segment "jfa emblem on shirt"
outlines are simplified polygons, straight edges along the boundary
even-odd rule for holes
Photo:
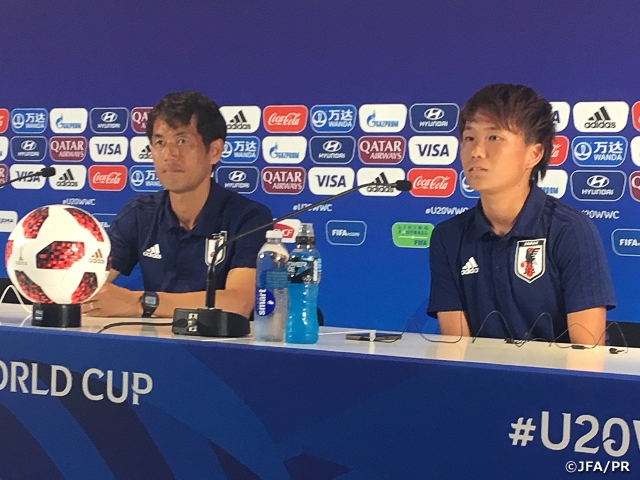
[[[210,264],[214,254],[216,248],[218,247],[227,240],[227,231],[221,231],[220,233],[216,233],[211,235],[211,237],[206,240],[206,249],[205,262],[208,266]],[[226,252],[226,247],[223,247],[219,252],[215,264],[216,266],[224,260]]]
[[[527,240],[518,241],[515,256],[515,274],[524,281],[531,283],[541,277],[545,273],[546,259],[546,238],[541,239]]]

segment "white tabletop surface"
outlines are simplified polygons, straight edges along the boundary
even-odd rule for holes
[[[633,348],[623,349],[620,353],[612,354],[609,347],[598,347],[579,350],[573,349],[566,344],[551,344],[540,342],[529,342],[519,347],[501,340],[479,338],[474,342],[468,337],[462,338],[434,335],[404,334],[403,338],[393,343],[346,340],[344,335],[349,332],[364,332],[369,330],[361,330],[321,326],[318,344],[309,345],[257,342],[251,337],[228,339],[175,335],[169,326],[123,326],[107,330],[99,335],[122,335],[167,338],[203,342],[229,342],[276,348],[291,348],[368,355],[380,355],[407,358],[513,366],[622,374],[640,376],[640,349]],[[2,325],[29,328],[43,328],[31,326],[31,315],[20,305],[0,304],[0,321]],[[93,334],[105,324],[121,321],[140,321],[140,318],[109,318],[83,317],[80,329],[66,329]],[[160,318],[150,320],[156,322],[167,322],[172,319]]]

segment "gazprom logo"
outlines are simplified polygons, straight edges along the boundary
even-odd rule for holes
[[[357,108],[352,105],[317,105],[312,107],[310,116],[312,129],[316,132],[321,133],[346,133],[351,131],[355,127],[355,123]]]
[[[355,146],[356,142],[354,137],[347,136],[325,137],[317,136],[311,138],[309,144],[309,151],[312,161],[319,164],[347,164],[354,158],[355,152]]]
[[[458,105],[453,103],[431,103],[427,104],[415,104],[411,106],[409,114],[411,127],[415,132],[450,132],[456,129],[458,123],[459,109]]]
[[[401,104],[365,104],[360,107],[358,115],[360,127],[364,132],[371,133],[396,133],[404,129],[406,122],[407,109],[405,105]]]

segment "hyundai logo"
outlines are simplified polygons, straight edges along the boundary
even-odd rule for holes
[[[32,151],[36,149],[36,142],[32,140],[24,140],[21,145],[21,149],[24,151]]]
[[[230,172],[228,176],[229,180],[233,182],[241,182],[245,180],[247,176],[248,175],[244,172],[239,170],[235,170],[235,171]]]
[[[327,120],[327,115],[324,111],[320,110],[314,113],[312,117],[312,121],[313,125],[319,128],[324,126],[326,124]]]
[[[323,143],[323,151],[333,153],[339,151],[342,147],[342,143],[336,140],[329,140]]]
[[[609,178],[603,175],[593,175],[587,179],[587,185],[593,188],[603,188],[607,186],[610,182]]]
[[[444,117],[445,113],[443,109],[435,107],[434,107],[427,109],[424,113],[424,117],[428,120],[439,120]]]
[[[574,148],[574,156],[577,160],[582,161],[586,160],[590,157],[592,153],[592,149],[591,145],[587,142],[581,142],[576,144]]]
[[[18,129],[23,127],[25,122],[25,119],[23,114],[17,113],[12,117],[12,121],[15,128],[19,128]]]
[[[144,174],[142,171],[136,170],[131,173],[131,184],[136,187],[140,187],[144,182]]]
[[[112,123],[116,121],[118,117],[117,113],[116,112],[106,111],[108,112],[104,112],[101,116],[101,120],[106,123]]]

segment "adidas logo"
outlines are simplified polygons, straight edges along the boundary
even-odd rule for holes
[[[247,130],[251,129],[251,125],[248,122],[242,110],[240,110],[227,124],[227,130]]]
[[[588,119],[584,126],[586,128],[615,128],[616,124],[611,118],[604,106],[599,109],[590,117]]]
[[[77,187],[78,183],[75,179],[70,169],[66,169],[68,170],[62,174],[58,179],[55,186],[62,187]]]
[[[395,188],[389,184],[388,178],[384,172],[381,172],[379,176],[375,178],[374,182],[379,185],[374,185],[367,187],[366,192],[378,192],[391,193],[395,191]]]
[[[140,160],[147,160],[151,159],[151,156],[150,145],[146,145],[146,147],[139,153],[138,158]]]
[[[156,244],[143,251],[142,255],[148,257],[155,259],[162,259],[162,256],[160,252],[159,245],[160,244]]]
[[[468,259],[468,260],[462,268],[461,271],[461,275],[466,275],[475,274],[479,272],[479,269],[478,265],[473,256]]]
[[[102,253],[100,249],[99,249],[89,258],[89,263],[104,264],[105,260]]]

